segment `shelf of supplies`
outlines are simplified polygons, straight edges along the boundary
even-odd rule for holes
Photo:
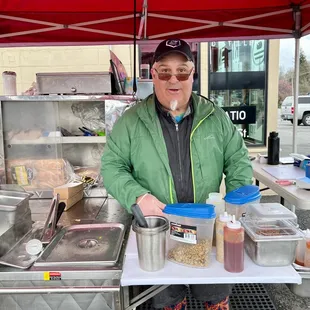
[[[63,140],[62,143],[68,143],[66,144],[73,143],[106,143],[106,137],[104,136],[77,136],[75,137],[62,137],[61,139]]]
[[[106,143],[106,137],[104,136],[73,136],[71,137],[43,137],[36,139],[26,140],[22,140],[14,139],[6,140],[6,144],[9,145],[16,145],[47,144],[88,144],[99,143],[103,144]]]

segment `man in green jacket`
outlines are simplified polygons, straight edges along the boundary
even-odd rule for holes
[[[189,46],[184,40],[169,39],[160,43],[154,54],[154,63],[151,70],[154,86],[154,94],[128,110],[116,123],[107,141],[107,145],[102,160],[102,172],[105,188],[130,212],[131,204],[138,203],[144,215],[163,215],[162,211],[167,203],[188,202],[204,203],[210,192],[218,192],[224,173],[227,192],[252,183],[252,169],[242,137],[223,110],[207,99],[192,92],[194,68],[194,60]],[[206,309],[229,309],[228,298],[231,291],[231,285],[192,285],[191,290],[194,297],[205,302]],[[186,309],[186,286],[173,284],[153,298],[154,307],[168,309]]]

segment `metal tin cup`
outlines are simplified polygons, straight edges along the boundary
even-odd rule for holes
[[[166,233],[169,227],[169,223],[167,219],[163,217],[159,216],[145,216],[149,228],[143,228],[139,226],[135,219],[133,221],[133,230],[136,234],[136,238],[138,253],[139,262],[140,268],[146,271],[157,271],[163,268],[165,264],[166,246]]]
[[[12,71],[5,71],[2,73],[3,85],[3,91],[4,95],[17,95],[16,78],[16,73]]]

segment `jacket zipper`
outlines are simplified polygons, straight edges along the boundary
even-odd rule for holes
[[[190,156],[191,164],[192,180],[193,184],[194,200],[194,204],[196,201],[196,194],[195,183],[193,163],[192,150],[192,139],[193,135],[196,130],[206,118],[208,118],[214,111],[214,107],[211,112],[202,119],[199,122],[196,126],[192,131],[190,135]]]
[[[181,184],[181,189],[183,189],[183,177],[181,159],[181,151],[180,146],[179,129],[177,122],[175,125],[177,138],[178,152],[179,164]]]

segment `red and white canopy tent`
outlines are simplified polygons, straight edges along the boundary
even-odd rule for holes
[[[140,44],[146,44],[151,40],[161,40],[168,37],[176,37],[194,41],[201,41],[233,40],[261,38],[295,38],[295,60],[299,58],[299,51],[300,37],[310,33],[310,0],[261,0],[256,2],[247,0],[220,0],[216,1],[204,0],[183,1],[177,0],[132,0],[128,1],[98,0],[0,0],[0,47],[17,46],[56,45],[78,45],[125,43],[136,41]],[[295,61],[295,108],[293,134],[293,152],[297,152],[297,126],[299,61]]]

